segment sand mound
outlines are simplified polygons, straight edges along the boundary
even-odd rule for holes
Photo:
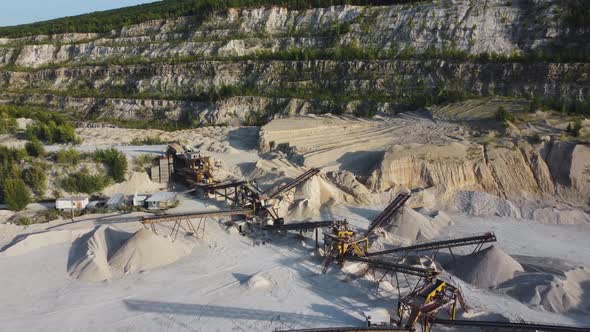
[[[112,274],[108,261],[111,255],[118,250],[121,246],[131,235],[131,233],[123,232],[107,226],[99,226],[81,238],[71,247],[68,267],[68,271],[72,277],[87,281],[103,281],[111,278]]]
[[[108,196],[113,196],[115,193],[134,194],[140,187],[143,192],[154,192],[158,191],[162,189],[162,185],[151,180],[146,172],[131,172],[129,177],[126,181],[112,185],[104,189],[104,194]]]
[[[345,262],[342,271],[347,274],[358,276],[364,275],[367,270],[368,266],[366,263],[360,262]]]
[[[590,312],[590,298],[586,295],[590,293],[590,272],[583,268],[578,268],[565,273],[565,276],[561,278],[555,275],[546,273],[531,273],[523,274],[501,285],[500,288],[509,295],[526,304],[553,312],[581,311],[586,313]]]
[[[71,243],[89,230],[60,230],[58,231],[49,231],[27,235],[15,241],[12,245],[8,245],[0,254],[4,256],[13,256],[22,255],[50,245],[63,244],[67,244]]]
[[[262,274],[254,274],[254,275],[250,277],[247,283],[247,287],[250,289],[263,290],[268,290],[272,288],[273,287],[273,283],[270,277],[266,275]]]
[[[403,207],[394,217],[391,223],[383,227],[386,238],[390,234],[396,237],[401,237],[413,241],[419,241],[433,239],[439,234],[440,230],[448,225],[448,222],[436,222],[408,207]]]
[[[160,237],[145,229],[141,229],[134,234],[117,230],[107,226],[100,226],[77,241],[71,249],[68,271],[72,277],[83,280],[96,282],[106,280],[129,273],[151,269],[172,263],[190,253],[191,248],[181,243],[172,243],[168,239]]]
[[[524,271],[523,267],[514,259],[495,246],[492,246],[476,253],[458,258],[456,262],[452,263],[449,271],[463,280],[479,287],[485,288],[494,287],[514,277],[515,273]]]
[[[170,264],[189,254],[192,248],[180,243],[172,243],[169,239],[161,237],[146,229],[141,229],[131,236],[111,258],[109,262],[112,270],[121,273],[131,273],[154,268]]]
[[[461,191],[456,193],[454,205],[460,212],[471,215],[478,216],[499,216],[517,218],[521,218],[521,211],[512,203],[505,199],[482,192],[468,191]]]
[[[342,202],[347,203],[356,202],[356,199],[325,179],[323,175],[319,174],[297,186],[294,190],[284,191],[272,201],[278,211],[279,215],[288,216],[292,219],[297,219],[320,218],[320,209],[325,206],[337,202]],[[270,153],[257,161],[254,169],[247,175],[251,178],[255,178],[258,185],[263,189],[268,192],[275,188],[277,188],[305,172],[307,169],[294,165],[291,161],[276,153]]]

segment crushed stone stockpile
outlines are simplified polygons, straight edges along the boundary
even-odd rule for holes
[[[444,227],[448,226],[451,220],[442,220],[444,219],[432,220],[411,208],[405,206],[397,213],[396,213],[391,223],[385,225],[382,229],[384,239],[401,237],[401,238],[409,240],[410,242],[430,240],[436,237]]]
[[[161,237],[146,229],[141,229],[134,233],[125,232],[109,226],[99,226],[93,229],[77,230],[64,230],[50,231],[27,235],[19,241],[4,249],[0,255],[5,256],[18,256],[42,249],[47,246],[61,244],[71,245],[68,258],[67,271],[74,278],[86,281],[98,282],[122,276],[122,275],[151,269],[170,264],[191,253],[192,247],[179,241],[173,242],[166,238]]]
[[[143,192],[154,192],[162,190],[164,187],[160,183],[152,182],[149,176],[146,172],[130,172],[128,179],[120,183],[116,183],[108,187],[103,191],[105,195],[112,196],[117,193],[132,194],[136,193],[139,187]]]
[[[523,266],[510,256],[502,251],[501,249],[494,246],[491,246],[476,253],[464,256],[459,258],[447,268],[451,273],[463,280],[476,286],[483,288],[488,288],[497,286],[504,282],[513,278],[517,272],[524,272]]]
[[[472,191],[460,191],[456,193],[454,205],[461,212],[465,214],[477,216],[492,216],[496,215],[505,217],[520,218],[521,214],[520,210],[511,202],[505,199],[484,192]]]
[[[138,272],[151,269],[170,264],[189,254],[192,248],[180,242],[172,242],[168,239],[159,236],[146,229],[141,229],[134,234],[120,231],[107,226],[99,226],[94,231],[79,239],[73,246],[68,266],[68,271],[72,277],[87,281],[102,281],[122,276],[124,274]]]
[[[566,272],[560,276],[548,273],[528,273],[520,275],[513,279],[506,282],[498,287],[505,293],[524,303],[534,307],[539,307],[547,311],[560,313],[572,311],[576,311],[586,313],[590,313],[590,298],[586,295],[590,293],[590,272],[585,268],[577,268]]]

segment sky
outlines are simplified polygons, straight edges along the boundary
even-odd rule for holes
[[[157,0],[0,0],[0,26],[5,26],[29,23],[68,16],[72,16],[91,12],[124,7],[144,3],[153,2]]]

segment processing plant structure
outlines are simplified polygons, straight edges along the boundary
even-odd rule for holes
[[[490,232],[463,237],[438,240],[378,251],[370,252],[370,239],[375,236],[374,231],[389,222],[410,198],[411,193],[399,193],[369,225],[365,232],[357,232],[344,220],[335,220],[286,223],[274,207],[274,200],[284,193],[302,184],[321,171],[311,168],[295,178],[266,192],[259,188],[255,180],[245,180],[218,182],[213,177],[211,158],[175,143],[168,145],[166,156],[158,159],[160,169],[159,174],[169,174],[208,197],[221,197],[232,205],[232,209],[210,212],[199,212],[180,214],[166,214],[142,217],[141,223],[156,233],[156,225],[162,223],[172,223],[170,237],[175,240],[180,229],[198,238],[204,238],[206,219],[237,216],[265,221],[256,223],[260,229],[271,232],[297,231],[301,234],[310,231],[315,232],[315,247],[319,249],[318,230],[323,229],[324,260],[322,273],[326,273],[333,263],[342,266],[346,261],[365,263],[368,270],[383,272],[381,279],[388,275],[395,279],[398,292],[397,306],[394,311],[398,316],[376,322],[367,314],[367,327],[342,327],[296,330],[301,332],[342,331],[415,331],[419,323],[423,332],[430,332],[435,325],[456,326],[519,330],[578,332],[590,332],[587,328],[537,324],[533,323],[510,323],[486,321],[457,320],[457,308],[468,309],[461,290],[443,277],[435,268],[411,265],[404,263],[405,256],[428,252],[433,260],[440,250],[448,249],[453,259],[455,258],[452,248],[468,246],[474,246],[473,253],[482,249],[485,244],[497,241],[496,236]],[[411,290],[403,296],[400,289],[402,276]],[[199,220],[196,227],[191,220]]]

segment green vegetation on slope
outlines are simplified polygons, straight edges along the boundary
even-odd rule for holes
[[[34,162],[31,166],[25,169],[22,173],[23,178],[25,182],[39,197],[43,197],[45,193],[46,187],[46,173],[48,169],[48,164],[41,162]]]
[[[158,136],[153,137],[135,138],[130,142],[130,145],[164,145],[168,143],[166,140],[164,140]]]
[[[86,170],[81,170],[81,171],[74,173],[68,175],[61,180],[60,185],[63,189],[69,192],[91,194],[99,192],[103,190],[109,183],[108,179],[101,175],[92,175]]]
[[[33,139],[25,144],[25,151],[26,149],[28,155],[34,157],[43,157],[45,154],[45,150],[43,145],[40,140],[35,137],[33,137]]]
[[[294,9],[321,8],[336,5],[352,4],[357,5],[386,5],[419,2],[421,0],[166,0],[158,2],[99,12],[22,25],[7,27],[0,27],[0,36],[7,37],[14,37],[75,32],[102,33],[121,28],[127,25],[135,24],[151,20],[171,18],[182,16],[194,16],[203,18],[215,11],[225,10],[229,8],[268,6],[282,6]]]
[[[18,72],[36,72],[48,69],[69,68],[79,68],[91,66],[123,66],[161,64],[177,65],[202,61],[212,61],[229,63],[244,61],[306,61],[321,60],[344,61],[363,60],[367,61],[382,60],[441,60],[483,63],[523,63],[527,64],[540,62],[559,63],[567,63],[590,62],[590,55],[578,50],[566,48],[547,52],[542,51],[526,53],[514,52],[510,54],[489,53],[471,54],[452,45],[447,45],[439,49],[432,46],[419,54],[413,47],[403,47],[393,44],[388,49],[379,49],[369,45],[360,45],[354,40],[345,45],[335,45],[325,48],[296,48],[274,51],[262,50],[255,53],[238,56],[209,54],[183,55],[174,54],[157,57],[133,56],[110,56],[98,60],[80,59],[75,62],[61,62],[49,63],[35,68],[18,66],[11,64],[0,67],[2,70]],[[126,93],[126,90],[116,90],[117,87],[109,87],[112,91],[106,90],[107,93]]]
[[[94,153],[94,157],[95,161],[104,163],[108,167],[109,171],[109,176],[113,178],[114,181],[118,183],[124,181],[128,163],[125,155],[121,152],[114,148],[110,148],[103,150],[96,150]]]
[[[26,118],[34,120],[33,124],[28,125],[25,131],[25,135],[28,140],[38,140],[46,142],[50,144],[57,143],[76,143],[79,141],[74,132],[75,128],[66,117],[56,112],[41,108],[35,107],[29,107],[9,105],[0,105],[0,116],[4,123],[0,125],[0,133],[16,133],[16,118]]]
[[[0,189],[1,201],[7,204],[11,210],[21,210],[31,201],[30,193],[22,179],[21,163],[26,157],[26,153],[24,149],[20,149],[8,148],[4,146],[0,146]]]
[[[3,190],[4,200],[8,206],[10,210],[19,211],[24,209],[31,201],[31,195],[25,183],[22,179],[12,179],[6,180],[3,186]]]

